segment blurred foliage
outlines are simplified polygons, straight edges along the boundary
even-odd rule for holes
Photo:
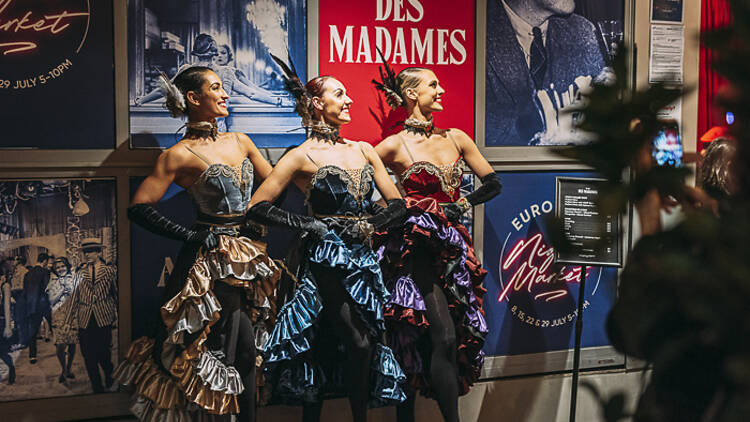
[[[738,141],[737,166],[739,192],[728,200],[720,216],[698,210],[687,211],[684,220],[673,229],[645,236],[634,245],[621,276],[619,297],[606,323],[610,339],[618,350],[651,363],[653,371],[633,417],[634,422],[721,422],[750,420],[750,164],[750,152],[747,127],[750,115],[750,0],[729,0],[735,20],[731,26],[706,35],[703,42],[714,51],[717,69],[733,86],[732,94],[721,99],[722,104],[736,116],[733,132]],[[658,126],[656,111],[676,98],[677,93],[659,85],[628,94],[624,81],[628,80],[624,53],[613,62],[618,83],[607,86],[597,86],[590,95],[582,128],[598,135],[597,142],[561,152],[590,166],[608,180],[600,204],[601,212],[624,211],[629,201],[639,201],[648,192],[658,191],[660,196],[671,195],[679,199],[686,192],[682,185],[686,170],[640,166],[643,149],[651,143]],[[591,387],[602,406],[607,421],[617,421],[627,417],[621,395],[603,398]],[[622,179],[625,169],[637,167],[632,178]]]

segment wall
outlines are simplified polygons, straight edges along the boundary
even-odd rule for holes
[[[568,373],[479,382],[459,403],[463,422],[478,422],[503,420],[514,421],[568,421],[571,377]],[[0,173],[17,177],[38,177],[40,167],[54,171],[61,168],[79,167],[85,175],[101,175],[100,166],[107,167],[106,174],[121,177],[119,203],[127,203],[127,176],[141,174],[150,166],[157,154],[152,151],[127,151],[128,126],[127,117],[117,119],[117,150],[92,153],[83,158],[72,152],[39,151],[36,156],[37,163],[33,169],[22,163],[29,161],[12,152],[6,152],[8,161]],[[30,402],[18,402],[2,406],[6,420],[30,421],[58,420],[58,412],[64,409],[71,418],[91,418],[114,414],[126,414],[128,398],[125,394],[105,396],[96,405],[71,411],[71,401],[65,398],[47,401],[41,408]],[[619,391],[626,391],[628,406],[633,406],[642,387],[644,372],[631,363],[631,368],[582,374],[581,381],[595,384],[604,396]],[[684,21],[686,29],[684,68],[685,86],[697,88],[698,75],[698,31],[700,23],[700,0],[684,0]],[[115,16],[115,47],[119,55],[116,71],[117,117],[127,116],[127,67],[121,58],[127,50],[125,29],[126,1],[117,0]],[[648,84],[649,17],[650,2],[645,0],[635,3],[634,39],[637,46],[636,69],[636,86],[642,88]],[[683,131],[686,152],[695,152],[697,104],[697,89],[683,99],[682,113]],[[577,420],[582,421],[602,420],[598,408],[588,392],[582,389],[579,394]],[[259,420],[291,421],[300,420],[300,409],[291,407],[261,408]],[[347,400],[333,400],[325,404],[323,421],[351,421]],[[126,253],[120,261],[121,297],[121,309],[129,309],[130,290],[129,257]],[[434,401],[419,399],[417,407],[417,420],[443,420]],[[126,222],[123,218],[118,221],[120,250],[130,250],[130,240]],[[377,422],[395,420],[394,408],[371,410],[370,420]],[[124,344],[130,330],[127,318],[123,318],[120,341]],[[269,152],[270,157],[276,156],[278,152]]]

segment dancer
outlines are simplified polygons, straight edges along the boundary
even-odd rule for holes
[[[191,67],[178,75],[173,84],[164,77],[160,80],[167,99],[167,106],[174,117],[188,117],[186,134],[181,141],[161,154],[151,175],[146,178],[135,193],[127,214],[131,220],[154,233],[185,242],[167,284],[158,331],[155,338],[143,337],[134,342],[115,375],[122,384],[135,386],[137,400],[130,410],[143,421],[192,420],[237,414],[242,422],[255,420],[256,350],[264,345],[275,314],[275,288],[282,271],[267,257],[265,244],[247,237],[252,229],[244,223],[254,175],[263,180],[271,171],[271,167],[248,137],[240,133],[217,133],[216,119],[227,115],[226,101],[228,97],[217,74],[207,67]],[[198,208],[198,219],[192,228],[183,227],[160,214],[154,206],[173,182],[187,190]]]
[[[26,313],[25,318],[26,329],[22,342],[29,345],[29,361],[32,365],[37,363],[37,338],[43,319],[46,319],[50,327],[51,325],[51,309],[46,292],[50,277],[50,269],[53,258],[46,253],[42,252],[38,254],[37,265],[33,267],[25,274],[23,282],[23,296],[24,308]]]
[[[78,329],[78,339],[81,352],[92,389],[96,393],[104,392],[113,385],[113,365],[111,353],[112,347],[112,332],[117,319],[117,273],[116,268],[106,263],[102,257],[102,250],[103,246],[99,238],[86,238],[81,240],[81,250],[84,256],[84,261],[77,269],[78,278],[76,288],[71,298],[71,312]],[[101,376],[100,368],[104,375],[104,383]]]
[[[485,290],[481,284],[486,273],[476,258],[469,233],[458,220],[464,213],[499,194],[501,187],[498,177],[468,135],[459,129],[439,129],[433,126],[432,114],[443,109],[441,98],[444,92],[434,72],[423,68],[406,68],[397,75],[385,65],[385,71],[381,70],[381,82],[373,81],[392,108],[405,107],[409,115],[402,131],[383,140],[375,149],[387,167],[397,174],[404,192],[409,216],[405,225],[377,236],[374,243],[383,264],[387,288],[393,293],[386,307],[390,343],[409,380],[409,398],[397,410],[398,422],[414,421],[414,393],[418,391],[437,400],[445,422],[459,421],[457,397],[466,393],[479,375],[483,361],[482,348],[487,329],[481,304]],[[482,181],[482,186],[465,197],[460,197],[463,160]]]
[[[52,309],[52,325],[54,332],[54,342],[56,349],[56,354],[61,367],[61,373],[58,379],[60,383],[75,377],[71,370],[78,341],[78,330],[77,319],[73,317],[73,311],[71,298],[78,285],[78,279],[72,270],[71,264],[66,257],[58,257],[53,262],[51,280],[47,288],[47,293]]]
[[[266,349],[267,362],[275,380],[273,393],[276,402],[304,403],[303,421],[319,421],[323,397],[344,393],[349,396],[354,421],[365,422],[368,403],[380,405],[403,400],[404,394],[400,386],[404,376],[390,349],[381,342],[384,330],[383,307],[390,296],[383,284],[380,268],[368,238],[373,230],[381,229],[405,216],[403,201],[373,148],[365,143],[348,140],[339,136],[339,126],[350,121],[349,108],[352,103],[342,83],[330,76],[316,77],[303,86],[293,69],[274,57],[286,73],[285,84],[297,100],[296,109],[311,136],[285,155],[252,197],[250,213],[260,221],[307,231],[306,252],[300,268],[301,277],[292,298],[281,309]],[[270,204],[288,184],[294,182],[306,195],[310,216],[295,215]],[[376,185],[388,204],[387,208],[376,207],[371,199]]]
[[[16,376],[16,372],[13,359],[10,354],[18,340],[18,333],[14,326],[12,307],[11,284],[11,275],[13,260],[4,259],[0,264],[0,329],[2,329],[2,334],[0,334],[0,359],[8,368],[8,375],[7,382],[11,385],[15,383]]]

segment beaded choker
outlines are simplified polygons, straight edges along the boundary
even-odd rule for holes
[[[404,127],[408,132],[428,136],[432,134],[434,128],[432,119],[425,121],[414,118],[409,118],[404,121]]]
[[[186,125],[186,136],[194,136],[204,138],[211,138],[216,140],[218,133],[218,128],[216,122],[202,121],[197,122],[188,122]]]
[[[339,131],[339,127],[330,125],[323,122],[317,121],[312,123],[309,127],[311,134],[310,136],[326,141],[335,142],[340,138]]]

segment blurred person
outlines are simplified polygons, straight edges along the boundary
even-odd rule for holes
[[[699,179],[700,185],[707,194],[719,201],[720,210],[726,206],[727,199],[737,193],[738,187],[738,183],[735,166],[736,142],[734,139],[720,137],[712,141],[704,150],[704,156],[700,168],[700,175]]]

